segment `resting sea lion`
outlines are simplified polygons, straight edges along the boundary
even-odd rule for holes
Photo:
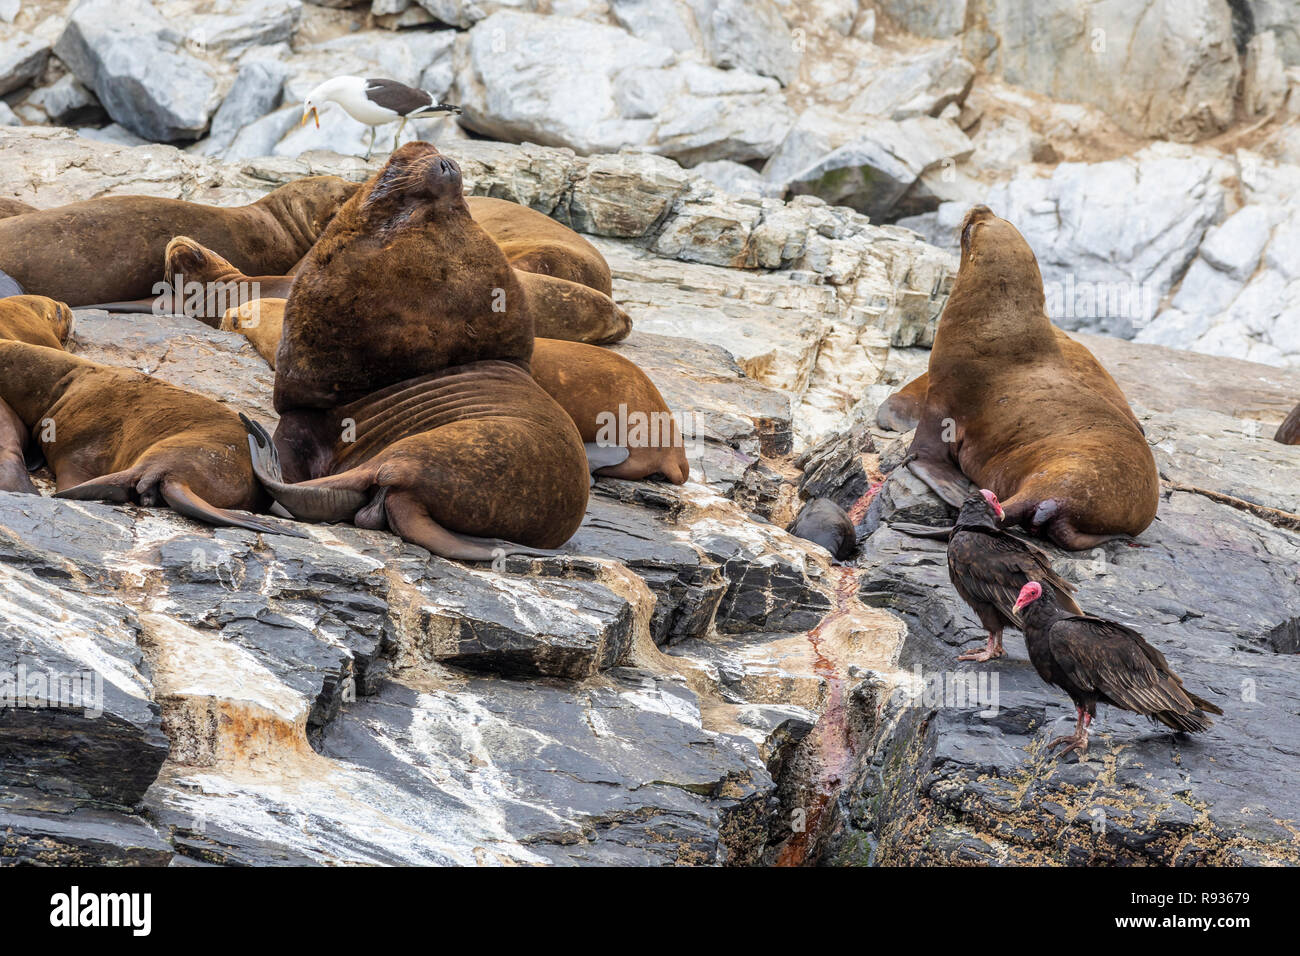
[[[503,554],[559,547],[579,528],[586,508],[589,481],[582,441],[567,414],[515,363],[487,359],[395,384],[347,406],[295,415],[291,448],[312,448],[312,471],[322,476],[296,483],[286,482],[275,448],[284,438],[279,430],[274,443],[261,427],[246,420],[257,475],[276,501],[295,517],[307,521],[350,521],[361,527],[391,530],[403,538],[449,560],[489,560]]]
[[[343,202],[357,189],[357,185],[332,176],[302,178],[275,190],[248,206],[216,207],[163,198],[136,196],[108,196],[0,220],[0,269],[12,276],[27,292],[46,295],[74,306],[148,298],[161,277],[165,249],[173,236],[186,235],[207,246],[220,248],[237,268],[249,274],[286,274],[304,257]]]
[[[469,216],[458,166],[427,143],[407,143],[346,203],[302,264],[285,306],[282,333],[276,355],[275,402],[281,417],[274,440],[248,422],[258,475],[282,507],[303,520],[351,520],[364,527],[390,527],[404,538],[450,559],[481,560],[523,546],[554,547],[573,534],[585,511],[589,478],[582,441],[570,417],[527,374],[533,347],[533,321],[513,270],[495,241]]]
[[[265,499],[252,473],[244,430],[236,414],[214,401],[130,370],[100,365],[54,348],[0,340],[0,400],[10,414],[0,416],[0,490],[35,493],[25,473],[16,473],[29,440],[38,446],[55,475],[59,497],[78,500],[133,501],[145,506],[166,505],[195,520],[265,532],[299,534],[253,515],[235,513],[253,509]]]
[[[845,511],[829,498],[816,498],[806,504],[788,530],[796,536],[822,546],[838,561],[847,561],[857,549],[856,531],[852,522]]]
[[[681,431],[656,386],[641,369],[625,358],[605,349],[574,342],[536,338],[531,364],[532,377],[570,415],[587,447],[590,464],[595,474],[634,480],[658,473],[680,485],[690,476]],[[273,369],[283,321],[285,300],[265,298],[226,312],[219,329],[242,333]],[[611,464],[605,449],[612,446],[608,432],[612,419],[616,436],[612,445],[628,451]]]
[[[1140,534],[1156,516],[1158,478],[1152,454],[1119,388],[1098,363],[1067,355],[1045,313],[1042,280],[1034,254],[1017,229],[981,205],[968,212],[961,232],[961,260],[957,279],[941,317],[929,363],[929,385],[909,457],[909,467],[953,507],[960,507],[967,493],[967,478],[1001,498],[1008,523],[1046,534],[1066,549],[1083,550],[1115,537]]]
[[[1283,422],[1274,436],[1274,440],[1280,443],[1295,445],[1300,445],[1300,405],[1297,405]]]
[[[608,295],[612,294],[612,277],[608,264],[601,253],[588,241],[575,231],[544,214],[521,204],[491,197],[472,196],[467,198],[467,205],[475,221],[487,231],[502,249],[511,265],[526,272],[546,275],[578,283]]]
[[[684,484],[690,473],[680,429],[659,391],[643,370],[624,357],[602,348],[579,343],[540,338],[535,340],[531,368],[533,377],[573,420],[586,446],[596,474],[633,480],[659,473],[675,484]],[[601,464],[603,455],[612,447],[628,451],[625,458],[610,465]]]
[[[43,296],[17,295],[0,299],[0,339],[15,341],[61,349],[65,346],[74,325],[73,311],[66,305]]]
[[[24,214],[37,211],[36,207],[30,205],[17,200],[6,198],[0,198],[0,219],[5,219]]]
[[[287,298],[295,276],[247,276],[219,253],[185,236],[177,236],[166,246],[163,278],[169,287],[194,284],[205,286],[196,297],[185,292],[180,301],[165,303],[168,308],[217,327],[225,312],[260,298]],[[514,269],[514,275],[533,315],[537,334],[547,337],[607,345],[625,338],[631,330],[631,319],[606,293],[565,278]],[[97,304],[108,311],[139,313],[154,311],[156,303],[153,298]],[[503,203],[530,212],[525,207]],[[608,286],[608,268],[604,270]]]

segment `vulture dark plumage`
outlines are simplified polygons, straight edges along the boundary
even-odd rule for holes
[[[1075,587],[1055,573],[1047,554],[999,527],[1003,512],[995,493],[982,489],[964,502],[949,540],[947,557],[950,579],[959,595],[975,612],[988,634],[986,646],[983,650],[961,654],[958,659],[983,662],[1003,655],[1002,632],[1005,626],[1021,629],[1020,619],[1013,609],[1022,588],[1029,581],[1044,582],[1052,588],[1059,603],[1074,613],[1083,613],[1071,596]]]
[[[1040,583],[1032,580],[1023,587],[1013,609],[1022,611],[1023,626],[1029,657],[1042,679],[1066,691],[1076,705],[1078,718],[1074,734],[1052,740],[1050,749],[1065,743],[1061,755],[1077,749],[1081,759],[1088,746],[1088,729],[1099,701],[1146,716],[1180,732],[1201,732],[1212,726],[1208,714],[1222,715],[1220,707],[1186,690],[1178,676],[1171,670],[1165,657],[1136,631],[1121,624],[1067,610],[1046,596]]]

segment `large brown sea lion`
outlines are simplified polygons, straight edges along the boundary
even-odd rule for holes
[[[446,558],[481,560],[520,546],[554,547],[572,535],[586,509],[588,478],[583,443],[571,419],[527,373],[533,349],[533,320],[513,269],[498,245],[469,215],[458,166],[427,143],[409,143],[394,152],[387,164],[346,203],[303,262],[287,301],[276,360],[275,403],[281,417],[274,440],[248,422],[259,477],[282,506],[302,520],[351,520],[364,527],[384,527]]]
[[[186,236],[177,236],[166,246],[162,281],[174,292],[164,304],[148,299],[100,304],[111,311],[147,312],[159,307],[180,312],[216,327],[226,311],[259,298],[286,298],[296,276],[246,275],[219,253]],[[562,277],[528,271],[512,265],[514,276],[524,294],[539,336],[607,345],[625,338],[631,330],[631,318],[609,297],[608,292]],[[590,273],[601,278],[594,264],[582,261],[568,271],[574,275]],[[541,218],[547,218],[517,204],[492,200]],[[548,249],[546,258],[540,260],[541,266],[556,267]],[[607,291],[610,285],[608,268],[604,267],[604,286]],[[593,247],[590,253],[604,261]],[[558,230],[566,228],[552,222]]]
[[[876,415],[877,425],[893,431],[907,431],[915,428],[919,421],[930,379],[928,373],[923,373],[889,397],[878,409]],[[1114,387],[1102,393],[1122,400],[1118,405],[1122,412],[1142,428],[1118,385],[1106,370],[1100,365],[1087,347],[1070,337],[1066,332],[1054,327],[1055,334],[1063,355],[1074,373],[1086,378],[1100,374]]]
[[[24,214],[37,211],[36,207],[30,205],[14,199],[0,197],[0,219],[5,219]]]
[[[1273,439],[1281,444],[1300,445],[1300,405],[1297,405],[1287,417],[1279,428]]]
[[[967,478],[1001,498],[1008,524],[1021,524],[1071,550],[1088,548],[1117,536],[1140,534],[1156,516],[1159,484],[1153,456],[1122,393],[1098,363],[1067,354],[1046,314],[1041,275],[1034,254],[1018,231],[982,205],[970,210],[963,223],[959,273],[939,323],[928,369],[929,382],[908,466],[953,507],[960,507],[968,491]]]
[[[271,440],[258,426],[249,423],[258,475],[277,502],[302,521],[353,522],[362,527],[392,530],[404,539],[452,560],[489,560],[504,553],[529,553],[530,549],[559,547],[577,530],[585,513],[589,481],[583,444],[570,418],[516,363],[490,360],[467,364],[390,386],[347,406],[295,416],[294,448],[313,447],[312,471],[323,476],[294,484],[285,482]]]
[[[22,342],[59,349],[64,347],[71,333],[74,323],[73,311],[65,304],[43,296],[18,295],[0,299],[0,339]]]
[[[601,253],[588,241],[575,231],[544,214],[521,204],[492,197],[471,196],[467,198],[467,205],[474,220],[489,233],[502,249],[511,265],[524,271],[559,278],[583,285],[608,295],[612,294],[612,277],[608,264]]]
[[[333,176],[307,177],[282,186],[247,206],[217,207],[164,198],[137,196],[108,196],[0,219],[0,271],[6,272],[29,293],[46,295],[74,306],[149,298],[162,275],[164,251],[173,236],[186,235],[207,246],[219,248],[239,270],[251,274],[285,275],[305,256],[342,203],[357,189],[357,185]]]
[[[100,365],[54,348],[0,340],[0,401],[12,414],[0,417],[0,490],[35,493],[25,472],[17,474],[29,441],[36,445],[55,474],[58,497],[80,500],[132,501],[148,507],[165,503],[182,515],[209,523],[274,533],[299,534],[271,521],[235,512],[252,510],[265,500],[253,474],[244,430],[237,415],[217,402],[130,370]]]
[[[595,464],[598,459],[594,449],[613,448],[626,449],[627,457],[618,463],[594,468],[595,474],[635,480],[659,473],[675,484],[683,484],[690,475],[681,430],[659,391],[643,370],[624,357],[605,349],[581,343],[539,338],[535,340],[531,368],[533,377],[573,420]]]
[[[680,485],[690,476],[681,430],[656,386],[638,366],[613,351],[585,344],[537,337],[531,362],[532,377],[570,415],[587,447],[595,474],[637,480],[657,473]],[[227,311],[219,329],[242,333],[273,369],[283,322],[285,299],[264,298]],[[614,464],[602,464],[599,449],[611,446],[628,450],[626,457]],[[610,438],[611,425],[616,438]]]

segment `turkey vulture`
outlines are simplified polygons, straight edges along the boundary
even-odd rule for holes
[[[1048,748],[1066,744],[1060,755],[1078,749],[1081,759],[1088,746],[1088,729],[1099,701],[1146,716],[1180,732],[1202,732],[1212,725],[1207,713],[1222,715],[1220,707],[1186,690],[1161,652],[1146,642],[1139,632],[1118,623],[1069,611],[1045,597],[1041,583],[1032,580],[1023,586],[1013,609],[1023,611],[1023,629],[1031,662],[1044,681],[1064,689],[1076,704],[1078,718],[1074,735],[1053,739]]]
[[[958,659],[983,662],[1003,655],[1002,632],[1005,627],[1021,628],[1020,619],[1012,608],[1024,585],[1030,581],[1046,582],[1054,591],[1058,602],[1073,613],[1083,613],[1072,597],[1074,586],[1055,573],[1047,554],[998,527],[1004,512],[996,495],[990,490],[980,490],[964,502],[949,540],[947,557],[950,580],[959,595],[975,612],[988,634],[986,646],[983,650],[961,654]]]

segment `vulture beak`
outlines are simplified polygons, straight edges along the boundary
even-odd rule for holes
[[[299,127],[305,126],[309,117],[314,119],[316,128],[320,128],[318,109],[314,106],[309,106],[304,109],[304,113]]]
[[[1041,586],[1034,582],[1028,582],[1021,590],[1013,607],[1013,612],[1017,612],[1038,598],[1041,594]]]

